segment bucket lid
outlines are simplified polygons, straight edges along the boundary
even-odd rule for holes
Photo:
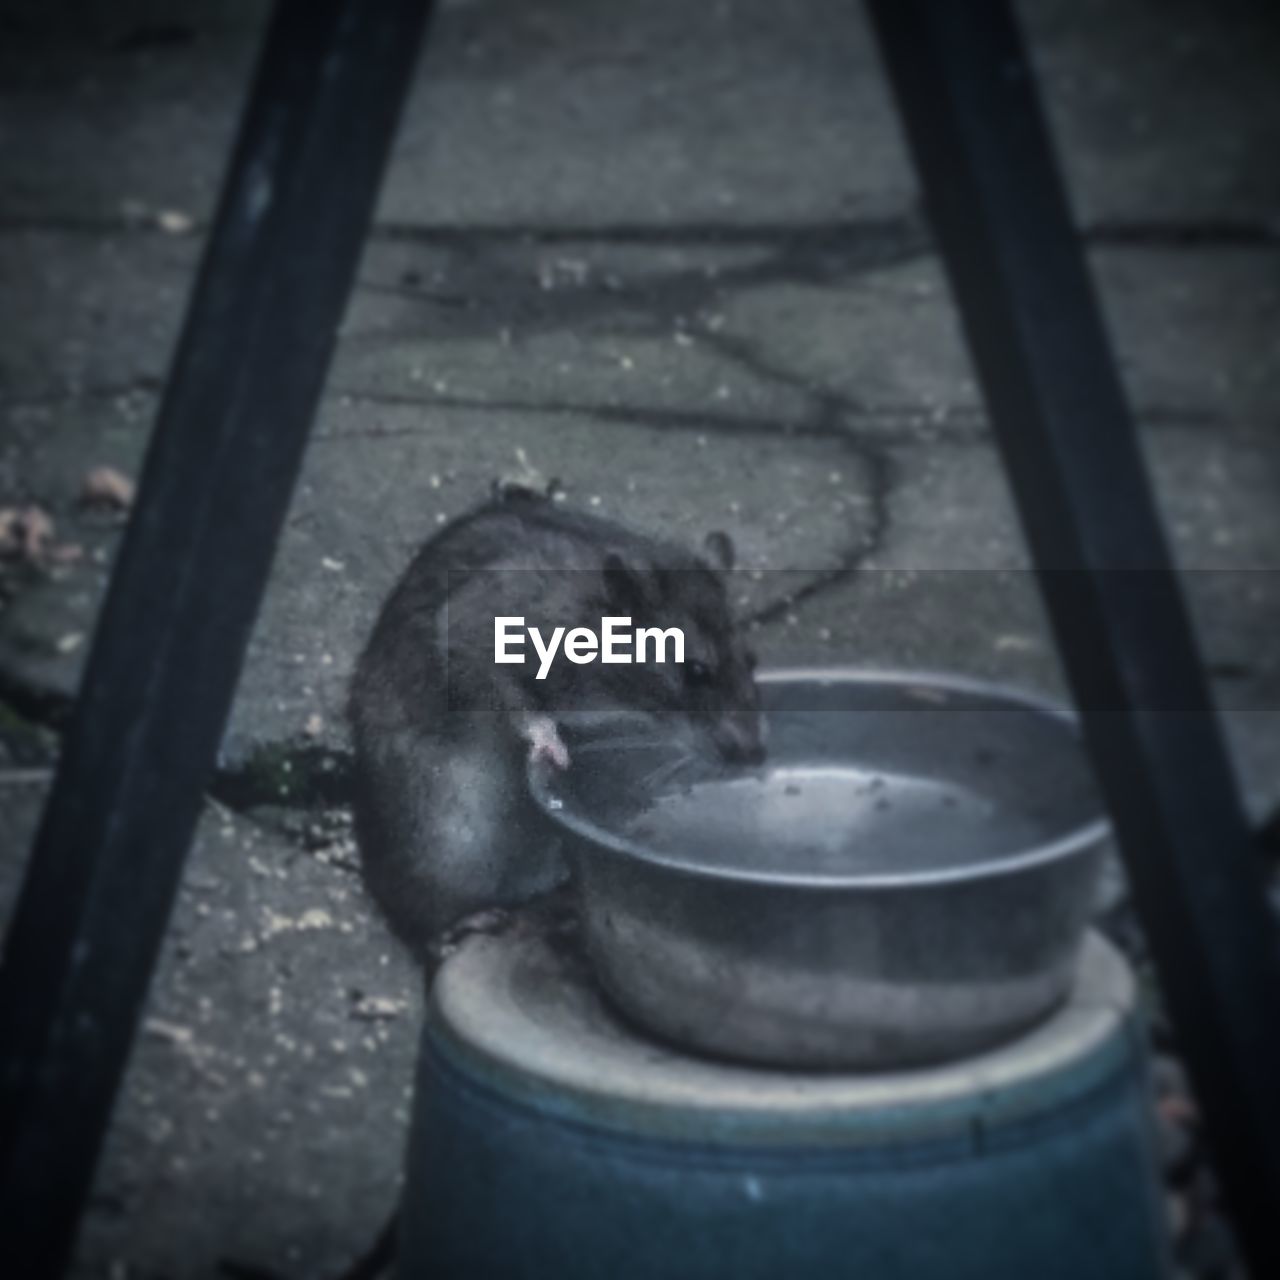
[[[1064,1004],[1048,1020],[1009,1043],[968,1058],[932,1067],[876,1073],[814,1073],[767,1069],[700,1057],[656,1041],[623,1020],[599,991],[578,948],[548,934],[534,915],[499,936],[473,936],[443,965],[434,984],[422,1050],[438,1067],[514,1102],[576,1122],[630,1135],[712,1141],[859,1146],[895,1139],[968,1134],[1059,1110],[1095,1091],[1132,1063],[1138,1051],[1132,1017],[1136,989],[1127,964],[1111,945],[1092,932],[1084,942],[1073,986]]]

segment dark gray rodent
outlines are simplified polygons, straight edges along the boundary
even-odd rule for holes
[[[534,897],[561,882],[566,872],[549,841],[527,838],[538,829],[524,775],[530,751],[567,765],[555,718],[566,711],[617,711],[645,714],[698,749],[746,763],[762,758],[761,729],[751,656],[732,622],[722,573],[732,562],[732,546],[724,533],[708,536],[706,557],[520,490],[496,493],[490,502],[450,523],[422,547],[385,604],[353,678],[349,707],[356,757],[355,819],[365,884],[393,931],[428,969],[437,961],[441,939],[464,918]],[[573,665],[557,659],[544,681],[534,679],[538,667],[494,664],[494,615],[520,615],[547,635],[554,626],[600,628],[602,616],[631,616],[635,626],[682,627],[686,644],[684,664]]]

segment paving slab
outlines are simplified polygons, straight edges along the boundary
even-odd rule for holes
[[[372,914],[358,886],[348,825],[296,824],[290,836],[211,805],[200,825],[82,1227],[76,1277],[218,1277],[225,1261],[292,1276],[334,1274],[369,1245],[396,1202],[421,1002],[420,981]],[[44,788],[6,785],[0,836],[24,843],[33,831]],[[0,882],[0,920],[5,918],[15,888],[12,859],[5,859]]]
[[[622,14],[590,0],[534,6],[506,0],[459,0],[441,5],[382,207],[384,219],[404,223],[477,221],[501,225],[697,221],[822,220],[904,207],[915,190],[862,9],[815,0],[779,7],[764,0],[727,0],[693,7],[669,0]],[[1274,228],[1280,178],[1264,158],[1274,151],[1280,119],[1271,75],[1279,38],[1266,10],[1234,7],[1228,15],[1184,0],[1170,12],[1129,1],[1024,0],[1020,5],[1084,219],[1164,225],[1210,221]],[[18,5],[3,66],[14,93],[5,137],[18,162],[0,200],[0,215],[11,220],[58,219],[76,224],[174,209],[203,216],[210,209],[265,8],[260,2],[215,6],[187,3],[163,13],[170,39],[158,40],[153,5],[92,6],[71,40],[64,21],[33,4]]]

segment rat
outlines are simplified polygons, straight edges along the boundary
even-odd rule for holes
[[[557,481],[541,494],[519,484],[497,483],[487,502],[446,525],[420,548],[383,607],[354,672],[348,705],[355,755],[354,813],[363,880],[385,921],[422,967],[428,984],[442,958],[466,933],[502,924],[505,909],[558,891],[568,872],[528,794],[525,771],[531,758],[559,770],[573,763],[556,718],[568,712],[637,715],[696,751],[744,765],[763,759],[763,731],[753,674],[755,659],[732,620],[724,580],[735,559],[732,540],[722,532],[708,534],[701,554],[562,505]],[[635,626],[681,627],[685,637],[684,664],[554,664],[547,679],[537,680],[538,662],[520,666],[495,663],[495,618],[520,617],[549,636],[556,626],[596,628],[604,617],[631,617]],[[342,1280],[368,1280],[390,1267],[396,1253],[397,1211]]]
[[[747,765],[763,759],[762,725],[753,674],[755,662],[732,618],[724,579],[734,560],[733,542],[721,531],[707,535],[701,554],[578,510],[528,489],[496,486],[488,501],[446,525],[422,546],[385,603],[353,675],[348,710],[355,751],[354,815],[362,872],[368,891],[393,932],[430,974],[460,935],[501,921],[505,910],[557,889],[568,873],[527,792],[526,770],[531,757],[563,770],[572,763],[557,717],[573,712],[635,714],[696,752]],[[680,627],[685,636],[685,662],[578,665],[557,660],[541,680],[536,659],[520,665],[495,663],[495,617],[519,617],[549,635],[555,627],[599,629],[603,617],[631,617],[634,626]]]

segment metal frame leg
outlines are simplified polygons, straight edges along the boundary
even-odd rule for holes
[[[6,1273],[29,1280],[58,1275],[65,1266],[235,686],[430,7],[428,0],[281,0],[270,26],[216,219],[146,461],[138,501],[118,562],[7,943],[0,979],[0,1252]]]
[[[1142,463],[1136,432],[1109,352],[1023,45],[1007,4],[999,0],[870,0],[870,8],[1039,574],[1043,591],[1172,1014],[1244,1248],[1256,1277],[1280,1276],[1280,1015],[1280,936],[1265,906],[1259,868]]]

